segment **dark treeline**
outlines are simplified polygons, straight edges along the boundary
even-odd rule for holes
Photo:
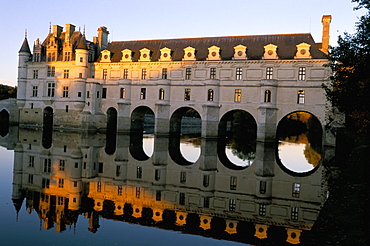
[[[1,100],[9,98],[16,98],[17,91],[17,87],[14,87],[6,85],[0,84],[0,100]]]

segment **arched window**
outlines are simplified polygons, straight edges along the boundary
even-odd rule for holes
[[[163,88],[160,88],[159,91],[159,100],[164,100],[164,94],[165,92]]]
[[[264,102],[271,102],[271,91],[270,90],[267,90],[265,91]]]
[[[212,89],[209,89],[208,91],[208,95],[207,100],[209,101],[213,101],[213,99],[214,93]]]

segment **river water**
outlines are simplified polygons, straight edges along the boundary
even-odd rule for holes
[[[178,138],[164,137],[146,133],[138,137],[117,134],[114,148],[108,148],[106,133],[95,134],[55,131],[51,133],[50,144],[45,144],[44,131],[10,127],[7,135],[0,136],[0,208],[0,231],[1,245],[270,245],[283,245],[300,244],[301,234],[309,234],[327,198],[328,190],[325,178],[325,169],[322,164],[323,154],[317,143],[313,143],[308,131],[293,135],[281,134],[277,143],[259,143],[252,139],[245,140],[238,138],[238,134],[225,133],[220,139],[202,139],[199,134],[183,134]]]

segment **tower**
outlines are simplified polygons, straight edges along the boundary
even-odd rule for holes
[[[21,47],[18,53],[19,60],[18,61],[18,78],[17,103],[19,107],[23,107],[25,105],[26,95],[27,72],[27,62],[31,60],[32,55],[30,49],[27,38],[26,34],[25,37]]]

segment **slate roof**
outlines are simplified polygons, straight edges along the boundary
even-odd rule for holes
[[[197,38],[172,39],[152,40],[124,41],[115,41],[110,43],[106,49],[112,52],[111,62],[119,62],[122,57],[121,51],[127,48],[133,51],[133,61],[137,61],[140,57],[140,49],[145,48],[151,50],[151,61],[157,61],[160,57],[160,49],[166,47],[172,50],[171,56],[173,61],[181,61],[184,55],[183,49],[190,46],[196,49],[196,57],[197,61],[204,61],[208,56],[208,48],[214,45],[220,47],[221,60],[231,60],[234,55],[234,47],[240,44],[247,46],[247,54],[248,60],[261,60],[264,53],[264,46],[271,43],[278,46],[277,53],[280,59],[294,59],[297,50],[295,46],[303,42],[311,45],[310,50],[312,58],[317,59],[325,59],[325,54],[319,50],[310,33],[303,33],[301,34],[288,34],[266,35],[240,36],[211,37]]]
[[[31,52],[28,42],[27,38],[25,37],[21,47],[18,53],[22,52],[26,52],[30,54],[31,54]]]

